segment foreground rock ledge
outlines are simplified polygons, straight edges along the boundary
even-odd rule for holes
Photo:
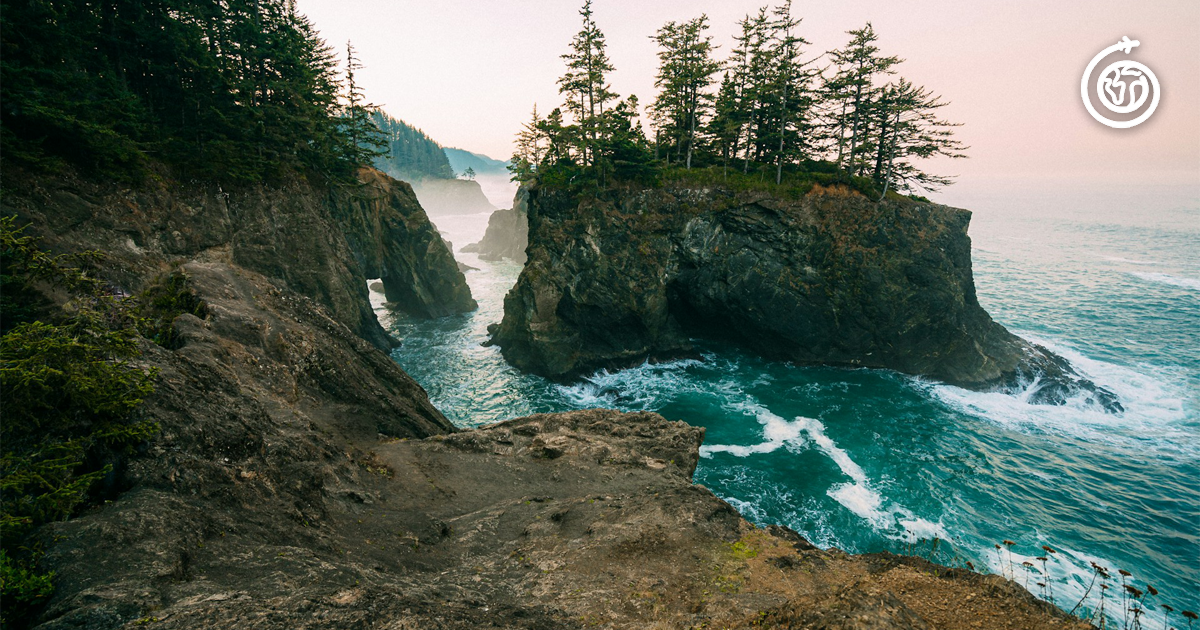
[[[654,414],[592,410],[526,417],[474,430],[416,440],[385,439],[356,443],[317,430],[292,443],[291,466],[307,473],[290,480],[268,462],[242,461],[205,486],[144,488],[75,520],[56,525],[51,564],[66,579],[43,618],[45,628],[317,628],[751,628],[1071,628],[1086,627],[1008,581],[887,554],[857,556],[816,549],[787,528],[755,529],[725,502],[691,480],[704,430]],[[300,492],[310,502],[279,513],[277,500]]]

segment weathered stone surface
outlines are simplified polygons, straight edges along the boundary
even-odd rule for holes
[[[46,562],[65,578],[42,618],[44,628],[112,628],[149,621],[159,628],[302,628],[361,626],[371,628],[624,628],[763,627],[900,628],[969,628],[984,618],[989,628],[1078,628],[1080,624],[1007,581],[893,556],[856,556],[815,549],[784,529],[756,530],[726,503],[690,481],[704,431],[654,414],[594,410],[532,416],[469,431],[418,440],[373,439],[342,426],[353,418],[322,414],[297,418],[267,408],[237,425],[209,419],[190,429],[184,415],[171,415],[155,452],[130,464],[136,487],[117,501],[46,531],[58,539]],[[181,352],[195,354],[208,351],[204,333]]]
[[[1105,405],[1116,408],[1116,398],[1076,375],[1069,364],[1044,348],[1023,341],[992,320],[977,302],[971,268],[968,211],[905,199],[874,203],[854,192],[819,187],[800,199],[776,199],[762,193],[734,193],[718,189],[647,189],[624,191],[606,199],[574,199],[535,188],[528,191],[529,261],[505,302],[505,315],[493,338],[514,366],[553,378],[569,378],[598,368],[621,367],[650,358],[666,358],[689,354],[691,333],[730,337],[766,356],[800,363],[887,368],[977,389],[1020,386],[1041,378],[1038,399],[1057,403],[1083,388]]]
[[[284,281],[289,288],[326,306],[334,318],[381,349],[392,344],[378,323],[368,301],[366,279],[380,278],[393,305],[418,316],[436,316],[472,310],[476,305],[452,255],[406,185],[371,169],[362,169],[356,186],[317,187],[299,179],[272,187],[246,185],[227,191],[217,184],[153,181],[131,188],[64,177],[35,179],[7,170],[1,211],[32,223],[32,229],[54,250],[98,249],[106,254],[105,272],[124,289],[132,291],[186,260],[223,261]]]
[[[916,559],[820,551],[786,528],[755,529],[725,502],[691,481],[704,430],[654,414],[595,410],[532,416],[458,433],[430,403],[424,391],[378,348],[363,340],[358,308],[366,308],[365,270],[403,268],[437,232],[387,245],[338,239],[330,217],[280,191],[233,203],[200,196],[196,206],[185,206],[176,191],[109,191],[59,182],[3,199],[63,249],[99,248],[108,253],[115,279],[134,289],[164,271],[180,271],[207,308],[204,319],[184,314],[174,321],[179,342],[168,349],[143,341],[142,365],[157,368],[156,389],[143,406],[161,432],[142,449],[118,463],[99,491],[103,500],[69,520],[43,526],[37,533],[57,590],[33,622],[44,629],[189,628],[378,628],[383,629],[760,627],[768,619],[778,627],[963,628],[1076,628],[1078,623],[1002,578],[940,568]],[[386,213],[408,194],[403,187],[324,207],[360,217],[347,223],[355,233],[426,234],[421,221]],[[296,292],[296,286],[319,288],[312,297]],[[316,245],[324,250],[282,251]]]

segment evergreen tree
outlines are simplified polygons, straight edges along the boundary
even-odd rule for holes
[[[773,24],[774,35],[771,57],[778,70],[771,86],[778,99],[769,99],[778,103],[774,123],[777,128],[778,146],[774,156],[776,167],[776,184],[781,183],[783,164],[795,156],[804,156],[805,118],[812,101],[809,85],[810,74],[806,70],[807,64],[800,61],[800,46],[810,43],[795,33],[800,21],[791,16],[791,0],[786,0],[774,12],[775,20]]]
[[[59,168],[64,163],[117,178],[138,178],[149,159],[174,166],[180,176],[259,180],[299,168],[343,178],[361,161],[362,153],[351,150],[338,99],[340,81],[333,53],[289,0],[126,0],[39,2],[0,0],[0,91],[0,133],[5,157],[35,168]]]
[[[566,97],[566,108],[574,120],[575,128],[571,130],[576,137],[575,141],[579,162],[584,165],[594,165],[595,159],[590,147],[595,144],[605,106],[618,96],[611,91],[605,75],[614,69],[607,56],[605,38],[593,19],[592,0],[586,0],[580,11],[583,22],[582,28],[572,40],[570,51],[561,57],[567,62],[567,71],[558,81],[560,93]],[[602,169],[599,173],[599,179],[603,180]]]
[[[883,90],[875,85],[876,76],[894,74],[893,66],[901,62],[900,58],[893,56],[881,56],[875,43],[879,39],[869,21],[863,28],[849,31],[851,39],[845,48],[829,52],[829,56],[837,68],[833,76],[825,82],[825,95],[841,110],[833,122],[838,149],[836,162],[839,169],[844,169],[859,176],[866,166],[859,162],[859,151],[867,136],[867,127],[871,119],[872,106]]]
[[[431,178],[436,179],[448,179],[456,177],[442,147],[422,131],[390,116],[377,108],[371,114],[371,121],[380,132],[384,143],[385,152],[374,160],[375,167],[398,179],[407,180]]]
[[[603,172],[610,172],[618,179],[624,181],[645,181],[652,177],[654,170],[654,159],[640,122],[638,98],[634,95],[630,95],[605,113],[601,121],[599,140],[597,147],[597,158]]]
[[[953,129],[961,124],[951,123],[937,117],[936,112],[948,103],[924,88],[900,78],[896,83],[886,86],[875,107],[873,129],[877,135],[876,148],[872,177],[878,185],[906,190],[935,190],[952,182],[952,178],[928,173],[921,170],[913,163],[913,159],[924,159],[938,155],[953,158],[964,158],[967,147],[953,137]]]
[[[711,57],[714,50],[711,36],[703,35],[709,27],[706,14],[683,23],[669,22],[652,37],[660,47],[658,54],[660,62],[655,84],[661,91],[651,107],[656,125],[656,142],[661,142],[664,136],[669,140],[668,156],[673,149],[679,162],[681,152],[686,150],[685,167],[691,168],[697,133],[710,106],[713,96],[706,91],[714,81],[713,77],[720,69],[720,64]]]
[[[532,179],[545,154],[544,140],[545,136],[542,127],[542,120],[539,115],[535,103],[530,122],[524,124],[517,136],[516,149],[507,167],[512,175],[512,181],[524,182]]]
[[[367,103],[360,85],[356,82],[355,74],[364,67],[356,56],[352,45],[348,40],[346,50],[347,57],[346,74],[345,108],[342,117],[342,122],[348,142],[346,148],[348,161],[355,164],[367,164],[385,153],[385,141],[379,129],[372,120],[372,112],[378,109],[375,105]]]

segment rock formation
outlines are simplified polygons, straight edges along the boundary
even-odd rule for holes
[[[520,188],[515,196],[512,208],[493,212],[489,219],[488,226],[481,241],[463,247],[462,252],[478,253],[481,259],[489,261],[508,259],[521,264],[526,262],[526,249],[528,242],[528,191],[524,188]]]
[[[857,556],[815,548],[787,527],[755,528],[725,502],[691,481],[704,430],[652,414],[596,410],[539,415],[458,433],[430,403],[423,389],[368,338],[382,335],[359,314],[369,308],[365,278],[379,276],[386,291],[413,301],[408,307],[435,314],[471,306],[451,257],[404,185],[364,171],[361,187],[316,196],[307,184],[226,194],[218,188],[166,186],[115,191],[67,179],[6,180],[5,211],[16,211],[57,250],[101,249],[108,255],[104,273],[130,291],[168,272],[181,274],[204,307],[203,317],[184,313],[173,320],[176,341],[169,349],[142,339],[139,364],[158,370],[142,411],[160,427],[156,437],[113,464],[92,505],[69,520],[46,523],[34,535],[41,549],[40,568],[54,574],[54,595],[26,621],[43,630],[136,628],[522,628],[535,629],[691,627],[971,628],[982,618],[994,629],[1079,628],[1081,623],[1007,580],[886,554]]]
[[[360,185],[320,189],[299,179],[279,186],[244,186],[227,191],[214,184],[183,185],[161,181],[130,188],[104,185],[69,177],[32,179],[12,170],[6,171],[6,192],[0,210],[32,225],[50,247],[61,250],[97,249],[105,253],[107,272],[121,288],[134,292],[154,277],[187,260],[226,262],[284,281],[289,289],[318,301],[339,322],[380,348],[390,347],[391,343],[368,304],[366,280],[378,277],[394,306],[417,316],[433,317],[472,310],[477,307],[453,256],[422,210],[409,186],[370,168],[359,171]]]
[[[554,378],[570,378],[598,368],[622,367],[651,358],[667,358],[691,353],[691,334],[727,335],[767,357],[803,363],[893,369],[974,389],[1021,387],[1038,380],[1036,399],[1057,403],[1083,389],[1108,408],[1120,408],[1113,395],[1080,378],[1063,359],[1014,335],[992,320],[977,301],[972,274],[968,211],[898,198],[877,204],[847,189],[818,187],[799,198],[776,198],[761,192],[736,193],[718,188],[639,189],[614,192],[602,199],[534,188],[528,190],[529,259],[516,285],[506,297],[504,320],[492,331],[507,360],[519,368]]]
[[[495,208],[487,198],[478,182],[459,179],[444,179],[425,178],[415,179],[411,182],[414,191],[422,206],[430,216],[437,216],[459,214],[469,214],[494,211]]]
[[[369,435],[373,427],[356,413],[292,414],[270,409],[238,408],[237,419],[220,420],[233,400],[225,395],[186,416],[174,387],[155,410],[165,421],[163,439],[128,468],[134,488],[110,505],[46,529],[57,540],[46,560],[62,577],[57,595],[42,615],[43,628],[110,628],[139,623],[165,629],[202,627],[276,629],[315,627],[572,629],[576,628],[813,627],[848,629],[970,628],[983,618],[991,629],[1087,628],[1008,580],[887,554],[859,556],[817,549],[787,527],[756,528],[709,491],[690,482],[704,430],[652,414],[597,410],[530,416],[471,431],[415,440]],[[188,373],[214,367],[211,343],[223,333],[221,305],[211,330],[190,321],[190,350],[164,361],[185,388],[196,379]],[[240,282],[239,290],[264,290],[254,279]]]

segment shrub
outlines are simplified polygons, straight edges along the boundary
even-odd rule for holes
[[[51,574],[37,572],[38,548],[29,541],[32,531],[43,523],[67,518],[86,502],[94,485],[112,471],[111,460],[150,438],[158,427],[138,414],[138,406],[151,391],[154,374],[128,363],[140,353],[129,302],[114,296],[81,265],[67,264],[99,261],[95,253],[56,258],[37,248],[35,240],[22,234],[11,218],[0,219],[0,258],[5,263],[2,281],[4,333],[0,340],[0,381],[4,420],[0,427],[0,593],[5,603],[3,622],[19,621],[52,593]],[[52,316],[38,290],[41,285],[65,287],[73,296],[68,309]]]

